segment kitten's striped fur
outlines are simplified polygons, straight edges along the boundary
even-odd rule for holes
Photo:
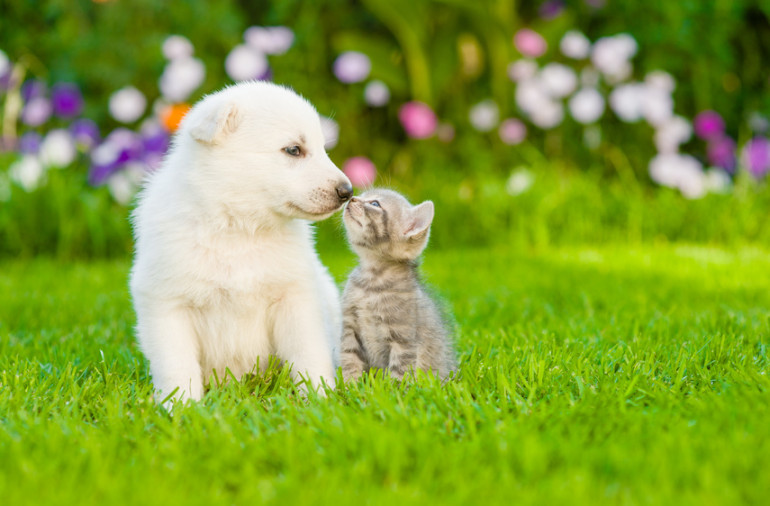
[[[344,378],[348,380],[357,378],[370,368],[389,369],[393,377],[401,378],[408,369],[431,370],[443,379],[456,367],[450,336],[439,309],[420,282],[417,266],[417,259],[427,245],[434,209],[430,200],[414,207],[401,194],[385,189],[373,189],[350,201],[344,211],[343,218],[349,242],[359,257],[360,263],[349,276],[343,295],[343,317],[344,325],[341,360]]]

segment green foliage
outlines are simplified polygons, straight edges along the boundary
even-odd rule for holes
[[[634,60],[638,76],[659,67],[677,77],[676,111],[688,115],[711,107],[727,117],[728,133],[743,143],[750,134],[745,122],[753,111],[770,112],[767,73],[770,8],[766,2],[713,0],[677,2],[623,1],[595,10],[581,1],[570,5],[561,16],[549,22],[538,17],[539,3],[496,0],[465,2],[457,0],[274,1],[162,2],[155,0],[97,2],[54,0],[15,2],[0,0],[0,46],[13,60],[25,56],[31,75],[54,81],[76,80],[84,89],[88,116],[98,121],[105,132],[118,125],[105,114],[108,97],[114,90],[131,83],[153,100],[158,96],[157,81],[164,64],[160,46],[167,35],[177,33],[190,37],[207,68],[206,82],[192,100],[229,82],[222,63],[247,26],[284,24],[295,30],[296,42],[288,54],[269,58],[276,80],[293,86],[341,124],[341,139],[330,155],[339,165],[351,155],[366,155],[373,160],[381,173],[377,183],[395,187],[415,200],[434,199],[438,212],[432,236],[435,246],[513,244],[543,246],[551,244],[688,240],[727,244],[770,241],[767,222],[768,189],[740,179],[733,195],[711,195],[697,203],[684,200],[667,190],[651,191],[646,167],[654,151],[650,126],[623,124],[609,116],[603,120],[602,143],[595,151],[583,146],[583,128],[570,120],[549,133],[531,129],[526,143],[515,147],[502,145],[495,132],[478,133],[468,124],[468,106],[491,96],[500,105],[502,116],[516,115],[505,67],[518,56],[509,38],[519,28],[530,25],[544,35],[550,44],[544,60],[559,61],[558,40],[568,29],[581,28],[592,39],[628,31],[639,41],[640,53]],[[87,191],[82,177],[63,173],[51,176],[54,187],[28,195],[14,187],[11,201],[0,199],[0,256],[48,254],[64,258],[122,255],[131,249],[126,210],[110,204],[105,190]],[[330,69],[339,52],[353,49],[365,52],[373,62],[372,78],[385,80],[395,97],[387,107],[374,109],[363,104],[363,84],[346,85],[335,80]],[[453,143],[408,140],[396,118],[399,105],[412,98],[424,99],[457,129]],[[515,198],[505,194],[505,183],[512,170],[524,166],[536,176],[533,189]],[[319,240],[324,241],[334,225],[323,224]],[[12,159],[0,158],[0,179]]]
[[[572,244],[642,243],[684,241],[729,245],[748,244],[770,244],[770,225],[765,216],[770,203],[770,193],[766,186],[758,187],[753,181],[740,179],[731,194],[709,196],[697,201],[687,200],[673,190],[652,190],[628,174],[613,177],[600,175],[597,169],[583,172],[533,163],[528,165],[534,178],[532,188],[514,197],[506,191],[507,180],[515,166],[482,176],[472,173],[461,175],[460,170],[441,172],[452,163],[462,167],[462,161],[449,160],[438,150],[419,158],[402,157],[394,161],[394,177],[378,182],[403,192],[414,202],[431,199],[437,204],[436,217],[432,226],[431,244],[439,249],[470,246],[516,245],[520,247],[541,247]],[[0,256],[29,257],[42,254],[64,259],[103,257],[125,257],[133,250],[128,209],[115,203],[105,187],[94,189],[86,186],[84,170],[49,170],[47,184],[30,194],[12,184],[10,198],[0,202]],[[317,242],[322,249],[336,249],[346,241],[339,216],[318,224]],[[494,163],[483,158],[468,163]]]
[[[766,2],[719,0],[676,2],[651,2],[644,0],[613,2],[598,10],[578,1],[555,20],[539,19],[535,2],[432,0],[387,0],[303,2],[299,0],[260,2],[163,2],[156,0],[96,3],[88,0],[47,0],[35,2],[1,2],[0,46],[13,60],[27,54],[35,58],[31,74],[54,81],[73,80],[81,84],[87,97],[87,115],[110,127],[105,105],[112,91],[131,83],[152,99],[158,96],[157,80],[165,63],[159,47],[166,36],[175,32],[190,37],[207,68],[206,82],[193,100],[228,83],[223,64],[227,52],[240,41],[243,30],[253,24],[284,24],[296,31],[296,45],[284,56],[271,58],[276,80],[293,86],[317,104],[322,113],[334,115],[343,127],[338,153],[343,157],[370,153],[379,167],[392,151],[413,151],[415,146],[399,146],[400,127],[394,122],[396,108],[407,99],[423,99],[438,110],[440,117],[457,125],[459,135],[475,135],[467,121],[468,106],[491,96],[501,107],[502,116],[517,115],[505,67],[518,56],[511,42],[512,33],[524,26],[533,26],[550,41],[546,60],[563,60],[558,51],[558,38],[571,28],[582,28],[591,39],[627,31],[639,41],[640,54],[635,60],[641,74],[658,68],[677,76],[676,111],[689,117],[704,109],[716,109],[727,118],[728,132],[742,143],[749,134],[745,124],[751,112],[770,112],[770,86],[764,70],[770,60],[770,8]],[[329,69],[341,50],[363,50],[373,61],[373,78],[382,79],[393,89],[395,99],[388,108],[369,110],[362,99],[363,84],[347,85],[337,82]],[[653,151],[650,129],[614,123],[605,127],[606,141],[625,150],[635,171],[643,174]],[[577,143],[550,142],[547,135],[534,132],[529,141],[549,157],[565,157],[586,165],[594,155]],[[474,49],[480,60],[472,65],[461,53],[461,46]],[[574,124],[565,128],[564,137],[579,139],[582,131]],[[496,142],[489,148],[508,157],[512,149]],[[446,149],[456,151],[463,149],[450,144]]]
[[[27,257],[38,255],[48,255],[63,259],[126,256],[132,251],[132,241],[127,209],[115,202],[105,187],[94,189],[87,185],[85,172],[53,169],[48,172],[46,184],[30,194],[17,186],[11,185],[8,201],[0,201],[0,256]]]
[[[154,404],[146,365],[132,338],[133,317],[126,290],[127,262],[64,264],[43,260],[4,263],[0,268],[0,494],[8,504],[297,504],[513,504],[759,504],[766,498],[770,452],[767,307],[770,303],[768,250],[678,246],[658,248],[571,248],[528,253],[511,249],[429,252],[423,266],[429,279],[453,306],[458,324],[459,376],[445,385],[422,376],[401,385],[378,376],[305,401],[293,391],[284,370],[273,368],[269,374],[211,390],[202,402],[176,408],[172,417]],[[338,250],[323,258],[340,281],[354,260]]]

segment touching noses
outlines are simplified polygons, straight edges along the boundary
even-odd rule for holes
[[[351,184],[346,182],[336,187],[336,192],[341,202],[347,201],[352,197],[353,193],[353,189]]]

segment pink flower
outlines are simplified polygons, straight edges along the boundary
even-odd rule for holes
[[[726,136],[712,139],[707,146],[707,156],[710,164],[723,169],[731,173],[735,170],[737,162],[736,157],[736,145],[734,140]]]
[[[693,122],[696,135],[702,139],[707,140],[713,140],[721,137],[724,133],[725,126],[724,121],[720,115],[714,111],[708,110],[700,113],[695,117]]]
[[[353,185],[360,188],[369,186],[374,182],[376,175],[376,168],[373,162],[367,158],[362,156],[358,156],[346,160],[343,165],[343,171],[350,180]]]
[[[536,58],[544,54],[547,49],[547,43],[541,35],[530,29],[525,28],[518,31],[514,37],[514,44],[521,54],[528,57]]]
[[[520,144],[526,137],[527,131],[525,124],[520,120],[513,118],[508,118],[501,123],[498,132],[501,139],[505,144],[512,145]]]
[[[422,102],[413,101],[405,104],[399,109],[399,119],[408,136],[419,139],[427,138],[433,135],[437,126],[437,117],[430,107]]]
[[[748,168],[749,172],[758,179],[770,172],[770,140],[763,137],[755,137],[746,143],[743,148],[742,155],[744,165]]]

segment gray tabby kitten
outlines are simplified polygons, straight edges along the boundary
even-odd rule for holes
[[[345,380],[356,379],[370,368],[389,369],[392,376],[401,379],[408,369],[431,370],[443,379],[456,369],[454,354],[449,334],[437,305],[428,294],[419,279],[417,259],[427,245],[430,227],[434,214],[434,205],[430,200],[413,207],[401,194],[385,189],[373,189],[350,200],[342,214],[350,246],[359,257],[360,263],[349,276],[343,295],[343,319],[344,325],[341,362]]]

